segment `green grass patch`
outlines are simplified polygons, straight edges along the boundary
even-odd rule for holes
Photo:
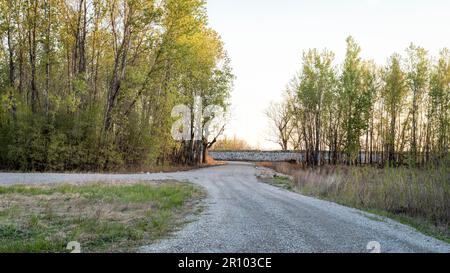
[[[426,235],[434,237],[445,242],[450,243],[450,237],[448,228],[443,225],[437,225],[425,218],[421,217],[413,217],[403,214],[396,214],[385,211],[373,209],[369,209],[359,208],[373,214],[379,215],[385,217],[392,219],[398,222],[409,226]]]
[[[0,252],[67,252],[66,247],[68,242],[75,241],[80,243],[83,252],[133,252],[138,247],[152,242],[156,239],[166,236],[185,222],[186,216],[201,209],[200,201],[205,195],[204,191],[191,184],[171,181],[133,183],[96,183],[79,185],[75,184],[33,186],[21,185],[6,186],[0,187]]]
[[[261,180],[264,182],[277,187],[292,191],[293,189],[293,185],[294,185],[292,181],[289,177],[279,176],[275,176],[273,177],[259,177],[259,180]]]

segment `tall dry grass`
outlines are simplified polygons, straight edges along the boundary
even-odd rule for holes
[[[444,234],[450,235],[450,166],[444,164],[439,167],[420,169],[415,169],[403,167],[397,168],[387,168],[381,169],[368,166],[364,167],[342,166],[326,166],[315,169],[303,169],[300,165],[285,163],[266,163],[262,166],[270,167],[278,172],[294,176],[294,188],[303,194],[316,196],[358,208],[386,211],[393,214],[425,219],[440,228]]]

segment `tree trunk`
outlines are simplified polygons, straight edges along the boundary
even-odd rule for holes
[[[33,16],[28,11],[28,19],[30,24],[29,26],[28,35],[29,51],[29,55],[31,70],[30,89],[31,87],[31,109],[33,113],[37,113],[38,99],[38,93],[36,81],[36,30],[37,2],[34,2],[32,7],[33,11]]]
[[[389,140],[388,147],[388,158],[389,164],[391,167],[394,166],[395,162],[395,133],[396,117],[396,113],[394,112],[391,117],[390,130]]]
[[[412,119],[412,140],[411,145],[412,161],[414,165],[416,164],[417,154],[417,141],[416,137],[417,125],[417,93],[415,88],[414,87],[413,94],[413,100]]]
[[[115,106],[120,89],[121,83],[125,76],[125,72],[127,64],[127,59],[129,46],[131,39],[131,30],[130,28],[127,13],[124,17],[124,28],[122,41],[120,46],[117,50],[115,54],[115,58],[113,72],[108,91],[107,99],[107,103],[104,121],[104,133],[110,131],[112,124],[112,113]]]
[[[315,139],[314,158],[314,166],[318,166],[319,165],[320,155],[320,128],[321,124],[320,119],[320,107],[317,113],[316,112],[315,123]]]
[[[7,38],[9,57],[9,83],[11,87],[15,87],[15,73],[14,54],[14,49],[12,43],[12,36],[11,25],[8,26],[7,34]]]
[[[45,41],[45,52],[46,56],[45,65],[45,112],[48,113],[49,109],[49,100],[50,78],[50,61],[51,47],[50,43],[51,43],[50,37],[51,31],[51,9],[49,1],[46,1],[45,10],[47,22],[47,25]]]

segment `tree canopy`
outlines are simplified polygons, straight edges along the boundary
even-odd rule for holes
[[[417,165],[430,162],[438,164],[448,157],[450,142],[450,57],[449,49],[443,49],[437,58],[432,58],[425,49],[411,44],[406,51],[406,57],[399,54],[393,54],[385,67],[377,66],[372,60],[363,60],[360,56],[361,49],[353,38],[349,37],[347,41],[347,51],[342,65],[334,65],[334,54],[326,50],[320,53],[315,48],[304,52],[301,70],[289,84],[284,101],[278,109],[271,108],[271,116],[283,116],[283,135],[277,129],[276,134],[282,149],[306,150],[307,164],[314,165],[326,163],[372,163],[396,165],[401,164]],[[275,119],[270,119],[275,125]]]
[[[228,59],[219,35],[208,26],[204,0],[198,0],[26,0],[5,0],[0,2],[0,104],[0,168],[35,170],[110,169],[136,168],[168,162],[179,161],[180,156],[187,158],[183,163],[196,164],[188,154],[202,152],[192,149],[193,144],[176,142],[170,135],[174,118],[170,116],[172,108],[178,104],[192,105],[195,96],[201,96],[205,104],[214,104],[226,108],[233,79]],[[181,153],[185,144],[192,148]]]

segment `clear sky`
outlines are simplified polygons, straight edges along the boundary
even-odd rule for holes
[[[362,58],[373,59],[379,64],[385,64],[388,57],[395,52],[402,53],[411,42],[424,47],[435,57],[441,48],[450,47],[450,0],[444,0],[312,0],[208,0],[207,4],[210,26],[219,32],[231,59],[234,73],[237,77],[232,95],[232,103],[231,120],[225,133],[230,136],[234,135],[264,149],[279,148],[268,140],[268,122],[263,113],[271,101],[279,101],[287,84],[300,67],[302,51],[309,48],[328,49],[336,53],[336,63],[342,61],[345,53],[345,38],[351,34],[362,48]]]

